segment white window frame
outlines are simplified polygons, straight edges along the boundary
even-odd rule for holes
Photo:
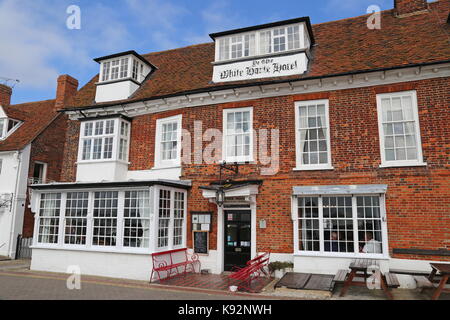
[[[418,106],[417,93],[414,89],[410,91],[405,91],[390,93],[377,94],[376,98],[377,101],[378,124],[380,147],[381,163],[380,168],[389,167],[423,166],[427,166],[427,163],[423,161],[422,145],[421,136],[421,130],[418,112]],[[383,98],[390,97],[388,98],[401,97],[406,95],[410,95],[411,97],[415,127],[415,135],[417,146],[417,160],[400,160],[386,161],[385,154],[385,137],[383,125],[382,112],[382,106],[381,102]]]
[[[155,217],[154,230],[153,234],[154,246],[155,252],[162,251],[177,249],[186,247],[187,223],[187,194],[186,190],[169,187],[157,186],[154,192],[155,202],[154,200],[155,209],[154,207]],[[158,246],[158,242],[159,218],[159,196],[161,190],[165,190],[170,192],[170,210],[168,232],[168,242],[167,246],[161,247]],[[184,193],[184,216],[182,236],[182,242],[178,245],[174,245],[174,236],[175,196],[175,192],[179,192]]]
[[[253,107],[245,107],[241,108],[231,108],[223,109],[223,120],[222,151],[222,161],[231,162],[231,163],[236,162],[254,162],[254,156],[253,154],[254,150],[254,131],[253,124],[254,126],[253,113]],[[242,112],[250,112],[250,126],[249,124],[250,137],[249,156],[235,156],[231,157],[227,156],[227,139],[228,132],[227,128],[228,122],[227,124],[228,114],[231,113]]]
[[[293,196],[291,201],[294,238],[294,255],[297,256],[333,257],[340,258],[361,258],[384,259],[389,259],[389,251],[387,225],[386,206],[385,194],[372,193],[370,194],[311,194],[299,196]],[[357,244],[359,239],[357,225],[358,227],[357,219],[358,221],[356,198],[359,196],[379,196],[380,202],[380,216],[381,224],[382,246],[382,253],[378,254],[368,253],[350,253],[332,252],[324,251],[324,244],[325,242],[323,236],[324,232],[322,199],[329,196],[334,197],[352,197],[352,212],[353,228],[355,248],[358,248]],[[318,197],[319,201],[318,205],[319,209],[319,218],[320,251],[299,251],[299,235],[298,230],[299,226],[298,222],[299,218],[298,213],[298,198],[302,197]]]
[[[80,129],[79,141],[78,150],[78,163],[108,162],[115,161],[121,162],[128,163],[129,152],[130,138],[131,123],[123,118],[117,117],[107,118],[96,120],[90,120],[81,122]],[[93,159],[94,143],[94,139],[102,139],[101,158],[99,159]],[[112,147],[112,158],[104,158],[105,146],[105,138],[113,138]],[[126,150],[126,160],[119,158],[119,153],[120,139],[124,137],[127,141]],[[90,159],[83,159],[83,146],[85,140],[91,140],[90,153]],[[106,122],[114,119],[114,132],[111,134],[105,134],[106,126]],[[97,122],[103,122],[103,135],[95,135],[95,128]],[[128,131],[126,136],[122,135],[120,131],[122,122],[128,123]],[[85,128],[88,123],[92,123],[93,127],[91,136],[85,136]]]
[[[6,117],[2,117],[0,120],[1,121],[3,122],[2,130],[0,132],[0,141],[5,139],[13,133],[21,126],[23,122],[22,121]],[[9,122],[12,121],[16,122],[15,126],[8,131]]]
[[[296,101],[294,104],[295,108],[295,138],[296,160],[296,167],[293,171],[312,170],[330,170],[334,169],[332,165],[332,155],[330,134],[331,128],[330,128],[329,105],[329,99],[323,99],[319,100]],[[302,164],[302,152],[301,148],[300,125],[300,115],[299,108],[302,106],[307,106],[312,104],[316,105],[321,104],[325,104],[326,128],[327,156],[328,160],[326,164]]]
[[[35,183],[46,183],[47,179],[47,176],[48,164],[44,162],[38,161],[34,161],[34,166],[37,164],[39,164],[43,166],[42,169],[42,177],[39,182],[38,180],[37,182],[33,181],[34,184]],[[36,169],[33,166],[33,175],[34,173],[34,169]],[[36,178],[37,177],[33,177],[33,180]]]
[[[178,115],[159,119],[156,120],[155,144],[154,165],[155,169],[161,168],[165,168],[178,167],[181,165],[181,148],[182,126],[182,114]],[[162,159],[162,149],[161,145],[162,141],[162,131],[163,125],[170,123],[177,123],[177,150],[176,152],[177,156],[175,159],[165,160]]]
[[[215,40],[216,44],[215,49],[215,62],[236,61],[250,57],[265,56],[301,50],[306,49],[306,46],[309,41],[304,23],[296,23],[287,25],[241,33],[219,37]],[[274,52],[274,29],[284,29],[284,33],[283,37],[285,38],[285,50]],[[298,26],[299,30],[299,48],[295,48],[289,49],[288,28]],[[232,38],[237,36],[242,36],[242,56],[234,58],[232,58]],[[270,32],[270,48],[269,52],[265,52],[261,46],[261,34],[261,33]],[[245,56],[245,37],[249,36],[249,46],[250,44],[250,38],[253,36],[255,41],[253,51],[249,49],[249,55]],[[221,52],[226,49],[228,52]]]
[[[139,64],[143,65],[140,60],[136,58],[132,55],[127,55],[104,60],[100,62],[99,83],[119,81],[121,80],[132,79],[135,81],[139,81],[142,79],[138,79],[143,76],[139,74]],[[114,68],[118,68],[117,78],[112,79],[112,63],[114,62],[119,61],[119,63],[116,67],[115,65]],[[123,69],[123,65],[127,65],[125,69]],[[133,68],[136,64],[136,69]]]

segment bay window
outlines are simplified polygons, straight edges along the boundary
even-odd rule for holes
[[[345,256],[386,255],[386,229],[384,217],[384,196],[379,194],[324,194],[322,195],[299,195],[294,202],[295,218],[294,222],[297,242],[296,246],[297,252],[303,254]]]
[[[309,170],[332,169],[331,160],[330,138],[328,108],[328,100],[316,100],[312,101],[306,101],[296,102],[295,107],[296,139],[296,160],[297,166],[296,170]]]
[[[253,113],[252,108],[240,108],[234,109],[225,109],[223,112],[223,149],[222,153],[224,154],[223,159],[228,162],[241,162],[252,161],[253,157],[253,122],[252,124]]]
[[[185,245],[186,229],[186,190],[167,187],[149,187],[118,190],[105,190],[56,192],[40,193],[38,213],[36,217],[36,245],[42,245],[46,247],[60,247],[64,249],[75,249],[82,250],[148,253],[150,251],[178,248]]]
[[[382,162],[381,167],[397,166],[420,165],[426,165],[423,161],[421,143],[420,128],[418,115],[417,98],[415,91],[402,92],[383,94],[377,95],[377,103],[379,127],[380,139],[380,146]]]
[[[157,120],[156,129],[155,158],[155,167],[162,167],[179,166],[181,162],[181,149],[182,115]]]
[[[116,119],[111,119],[90,121],[82,122],[81,129],[79,149],[80,150],[79,161],[94,161],[117,160],[127,161],[128,157],[129,139],[128,139],[130,127],[129,122],[123,119],[118,118]]]

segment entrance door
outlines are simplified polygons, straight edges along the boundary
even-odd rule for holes
[[[225,221],[224,226],[225,241],[224,248],[224,271],[230,271],[233,266],[243,267],[250,259],[251,255],[251,210],[224,210],[224,217]]]

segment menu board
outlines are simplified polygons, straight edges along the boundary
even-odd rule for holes
[[[200,254],[207,254],[208,252],[208,232],[202,231],[193,231],[194,248],[194,252]]]

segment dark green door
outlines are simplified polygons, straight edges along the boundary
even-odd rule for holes
[[[224,261],[224,271],[230,271],[233,266],[243,267],[250,259],[251,253],[251,210],[225,210],[224,215],[225,222],[224,224],[225,228]]]

